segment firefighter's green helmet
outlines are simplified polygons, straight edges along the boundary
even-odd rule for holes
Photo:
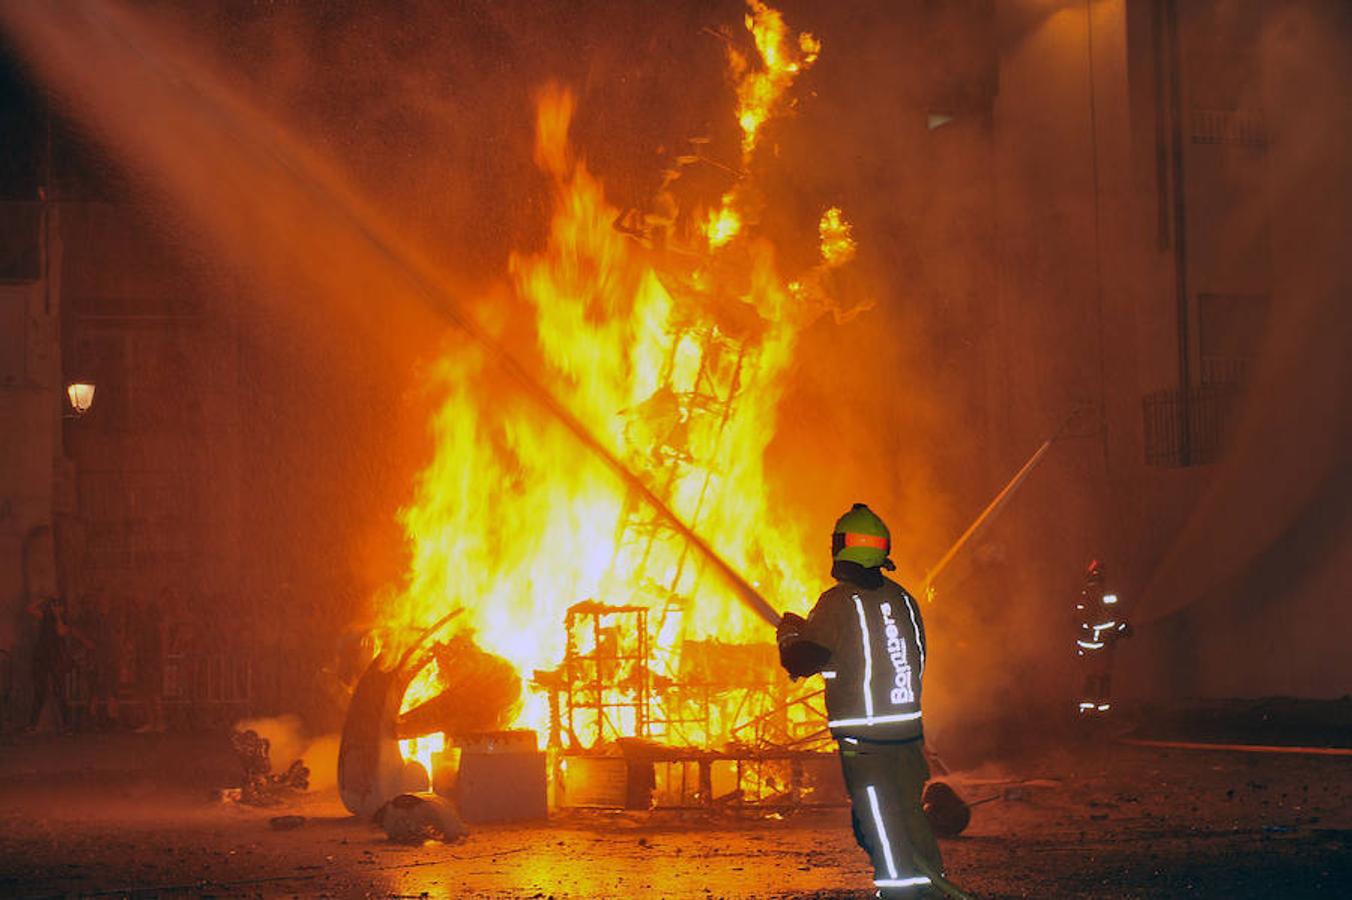
[[[888,557],[891,547],[889,530],[884,521],[863,503],[855,503],[852,508],[837,520],[832,535],[832,555],[834,560],[854,562],[866,568],[884,568],[890,570],[896,568]]]

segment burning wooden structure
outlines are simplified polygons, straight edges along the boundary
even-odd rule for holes
[[[374,667],[358,688],[349,722],[349,775],[380,773],[361,783],[380,794],[392,789],[400,759],[425,768],[473,733],[515,726],[543,734],[556,758],[555,791],[568,786],[566,758],[613,759],[646,772],[647,794],[685,802],[800,799],[806,783],[801,757],[827,736],[815,685],[790,685],[779,671],[765,620],[776,618],[762,592],[782,606],[803,606],[820,573],[802,533],[773,514],[763,460],[800,331],[825,312],[849,316],[832,298],[835,272],[855,255],[850,226],[837,207],[820,212],[817,259],[790,274],[758,222],[764,206],[753,175],[768,121],[792,109],[791,87],[822,51],[815,37],[791,31],[779,13],[758,0],[748,0],[744,34],[724,33],[740,144],[720,161],[702,137],[671,158],[655,197],[638,209],[616,209],[569,142],[572,95],[551,86],[538,95],[536,163],[554,186],[554,213],[543,249],[510,260],[515,293],[529,310],[543,394],[559,399],[563,429],[502,388],[493,353],[448,353],[435,373],[445,395],[432,424],[437,450],[403,519],[414,553],[408,582],[381,610],[381,645],[408,648],[390,670]],[[712,206],[681,186],[684,170],[713,165],[731,181]],[[428,643],[427,625],[451,609],[462,611],[457,636]],[[479,666],[476,682],[462,660],[494,659],[506,666]],[[468,697],[481,702],[481,716],[458,708]],[[369,806],[355,786],[350,809]],[[520,676],[534,675],[520,695]]]

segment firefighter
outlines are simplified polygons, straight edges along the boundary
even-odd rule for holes
[[[931,897],[935,879],[943,874],[939,849],[922,808],[922,792],[930,773],[922,742],[921,691],[925,660],[925,636],[918,603],[907,591],[881,573],[896,568],[890,559],[890,533],[884,522],[864,504],[858,502],[836,522],[832,537],[832,575],[837,584],[822,594],[806,619],[786,612],[777,631],[781,663],[793,679],[819,673],[823,676],[829,729],[838,744],[856,839],[872,860],[878,896],[890,898]]]
[[[1096,559],[1087,566],[1084,584],[1076,605],[1076,631],[1075,650],[1083,677],[1077,704],[1077,714],[1083,718],[1096,718],[1106,715],[1111,708],[1110,681],[1113,650],[1117,641],[1131,634],[1130,627],[1121,614],[1118,596],[1105,590],[1106,577],[1103,565]]]

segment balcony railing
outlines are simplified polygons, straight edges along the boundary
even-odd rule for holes
[[[1146,464],[1159,467],[1178,467],[1214,463],[1221,455],[1238,396],[1238,388],[1232,384],[1209,384],[1183,393],[1177,390],[1161,390],[1147,395],[1143,401]]]

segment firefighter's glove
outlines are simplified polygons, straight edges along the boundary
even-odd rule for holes
[[[830,657],[830,650],[800,636],[807,623],[802,617],[793,613],[785,612],[777,629],[777,635],[781,664],[791,677],[795,679],[813,674],[821,670]]]
[[[806,624],[806,620],[794,612],[784,612],[777,627],[777,642],[781,648],[787,644],[797,640]]]

